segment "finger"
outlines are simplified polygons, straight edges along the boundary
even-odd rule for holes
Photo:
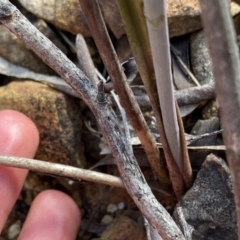
[[[54,239],[61,240],[72,240],[76,239],[77,233],[80,223],[80,212],[78,207],[74,201],[67,195],[59,191],[53,190],[46,190],[38,195],[33,202],[31,206],[30,210],[19,237],[18,240],[50,240]]]
[[[31,120],[23,114],[19,112],[11,110],[2,110],[0,113],[0,154],[9,155],[33,158],[38,146],[39,140],[39,136],[37,128]],[[11,168],[3,166],[0,166],[0,200],[1,204],[0,213],[0,233],[2,229],[7,218],[17,199],[20,192],[28,171],[23,169]]]

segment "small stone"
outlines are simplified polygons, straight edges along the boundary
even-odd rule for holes
[[[101,221],[102,224],[107,225],[108,225],[113,222],[114,219],[113,218],[111,215],[104,215]]]
[[[209,119],[213,117],[219,117],[219,105],[217,101],[216,100],[213,100],[209,101],[202,111],[203,119]]]
[[[123,210],[125,207],[125,203],[124,202],[120,202],[119,204],[118,202],[118,210]]]
[[[133,239],[142,240],[147,240],[144,228],[139,227],[137,223],[133,220],[125,216],[120,216],[112,222],[102,234],[101,236],[101,240],[111,240],[109,239],[120,240]]]
[[[119,39],[125,32],[124,26],[122,20],[121,15],[119,11],[118,5],[116,0],[102,0],[98,2],[101,8],[104,19],[107,25],[111,30],[116,38]]]
[[[37,0],[33,1],[25,0],[19,0],[20,3],[29,11],[39,17],[51,23],[60,29],[68,31],[74,34],[80,33],[84,36],[91,36],[85,17],[81,8],[78,0],[51,0],[47,1]]]
[[[106,211],[109,213],[113,213],[117,211],[118,208],[116,204],[110,203],[107,207]]]
[[[19,219],[18,221],[17,221],[10,226],[8,230],[8,238],[10,239],[14,239],[19,235],[21,228],[21,223]]]
[[[237,240],[237,219],[234,200],[234,196],[231,176],[230,171],[225,161],[213,154],[208,155],[199,172],[193,186],[184,196],[177,205],[174,211],[173,217],[181,229],[188,228],[192,236],[191,240],[207,239],[230,240]],[[178,212],[179,208],[183,214],[183,218],[179,218]]]
[[[201,85],[203,85],[209,83],[213,81],[213,75],[211,59],[205,37],[204,31],[199,31],[197,32],[192,34],[190,39],[191,45],[191,58],[192,70],[194,75]]]
[[[212,118],[204,120],[198,120],[192,129],[191,132],[192,135],[198,135],[210,133],[215,131],[219,130],[220,124],[219,118],[215,117],[212,117]],[[195,141],[191,144],[189,145],[194,146],[212,146],[216,145],[217,135],[213,135],[206,138],[200,139]]]

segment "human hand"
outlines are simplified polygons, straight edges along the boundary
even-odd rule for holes
[[[29,212],[18,239],[21,240],[53,240],[72,240],[76,238],[77,233],[80,222],[80,212],[78,207],[74,201],[67,195],[59,191],[53,190],[45,190],[38,195],[34,200],[32,204]],[[33,158],[36,152],[39,142],[39,134],[37,128],[31,120],[23,114],[19,112],[10,110],[2,110],[0,113],[0,153],[6,155],[18,156],[19,157]],[[28,170],[0,166],[0,201],[1,205],[0,212],[0,233],[17,199],[22,187],[28,173]]]

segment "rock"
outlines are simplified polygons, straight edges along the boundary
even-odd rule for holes
[[[202,112],[203,118],[204,119],[210,119],[212,117],[219,117],[219,105],[217,101],[216,100],[213,100],[209,101],[205,107]]]
[[[240,33],[240,5],[234,2],[232,2],[231,5],[231,10],[230,8],[233,18],[233,22],[235,27],[236,33],[238,36]]]
[[[144,229],[139,227],[136,222],[129,218],[125,216],[121,216],[114,220],[112,224],[111,223],[103,233],[100,239],[103,240],[121,240],[132,239],[145,240],[147,239],[145,233]]]
[[[200,17],[200,7],[198,1],[199,0],[168,0],[167,3],[168,22],[169,26],[169,33],[170,37],[173,37],[183,35],[194,31],[202,29],[202,25]]]
[[[116,42],[115,49],[118,56],[118,58],[121,64],[122,63],[126,61],[131,57],[132,57],[132,52],[129,44],[128,39],[126,35],[124,35]]]
[[[25,44],[12,33],[3,25],[0,25],[0,56],[12,63],[29,69],[35,72],[44,74],[48,74],[52,75],[56,73],[39,58],[34,52],[27,48]],[[66,49],[58,39],[54,33],[46,24],[43,20],[38,20],[31,22],[47,37],[58,47],[65,53],[68,51]]]
[[[8,239],[14,239],[19,235],[21,228],[21,222],[19,221],[14,222],[9,228],[8,231]]]
[[[190,49],[191,54],[191,58],[192,70],[194,75],[201,85],[203,85],[213,81],[213,76],[211,59],[205,37],[204,31],[199,31],[197,32],[192,34],[190,39],[191,45],[190,44],[191,51]]]
[[[205,37],[204,31],[202,30],[191,34],[191,40],[190,38],[191,46],[191,51],[190,49],[191,57],[192,71],[194,75],[201,85],[204,85],[214,80],[213,75],[211,59]],[[236,29],[240,28],[240,6],[233,2],[231,2],[230,6],[231,14],[234,18],[235,26]],[[239,27],[237,25],[238,23]],[[240,34],[240,29],[239,32]]]
[[[123,210],[125,207],[125,203],[124,202],[120,202],[119,204],[118,202],[118,210]]]
[[[107,207],[106,211],[109,213],[113,213],[117,211],[117,209],[118,209],[116,204],[110,203]]]
[[[106,225],[108,225],[113,222],[114,218],[110,215],[106,214],[107,215],[104,215],[101,221],[101,224]]]
[[[167,0],[167,11],[168,15],[169,33],[170,37],[173,37],[182,35],[196,31],[202,29],[202,25],[200,15],[201,10],[200,9],[199,1],[197,0]],[[230,11],[232,16],[237,18],[238,15],[240,11],[240,7],[236,3],[232,2],[230,4]],[[240,25],[235,24],[238,30]]]
[[[116,38],[119,39],[125,32],[124,26],[122,20],[121,15],[118,8],[117,1],[115,0],[102,0],[98,2],[100,6],[103,14],[104,19],[107,25],[111,30]]]
[[[199,135],[213,132],[219,130],[220,124],[219,118],[215,117],[212,117],[212,118],[204,120],[198,120],[197,122],[192,129],[191,132],[192,135]],[[216,145],[217,135],[213,135],[206,138],[200,139],[195,141],[191,144],[189,145],[196,146],[212,146]]]
[[[85,165],[85,159],[83,153],[83,149],[81,141],[81,137],[82,121],[79,100],[63,94],[43,84],[30,81],[19,81],[13,82],[5,86],[0,87],[0,103],[1,101],[0,109],[11,109],[21,111],[34,121],[40,133],[40,144],[36,156],[37,159],[59,163],[75,165],[82,167]]]
[[[20,3],[29,11],[39,17],[51,23],[57,27],[61,29],[69,32],[75,35],[81,33],[85,37],[91,36],[91,34],[86,21],[80,5],[78,0],[51,0],[47,2],[41,0],[35,1],[24,0],[20,0]],[[121,16],[117,5],[116,0],[100,0],[100,4],[106,24],[111,30],[118,40],[125,32],[123,24],[121,20]]]
[[[39,17],[51,23],[60,29],[65,30],[74,34],[80,33],[84,36],[90,36],[90,31],[87,25],[84,15],[82,11],[78,0],[51,0],[47,1],[37,0],[33,1],[25,0],[19,0],[20,3],[29,11]]]
[[[173,217],[181,229],[188,229],[192,240],[206,239],[227,240],[237,240],[237,220],[234,201],[234,196],[230,171],[224,160],[212,154],[208,155],[199,172],[193,186],[184,196],[177,205],[174,211]]]

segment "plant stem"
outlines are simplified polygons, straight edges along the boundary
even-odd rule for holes
[[[200,0],[200,4],[202,11],[202,20],[204,27],[212,61],[214,77],[216,82],[215,84],[216,94],[220,107],[221,124],[224,130],[223,133],[223,139],[226,146],[226,152],[227,158],[231,172],[233,182],[234,196],[236,207],[238,223],[238,237],[240,237],[240,179],[239,175],[240,171],[240,118],[239,114],[240,110],[240,73],[239,50],[236,41],[236,36],[231,16],[229,10],[229,2],[225,0],[212,1],[204,0]]]
[[[43,174],[54,176],[64,177],[79,181],[83,180],[98,183],[104,184],[116,187],[125,188],[120,178],[106,174],[84,169],[79,168],[65,165],[61,164],[53,163],[40,160],[31,159],[11,156],[0,155],[0,164],[7,166],[27,169],[31,171],[37,172]]]
[[[179,200],[179,197],[191,186],[192,180],[192,171],[188,155],[185,139],[183,127],[178,125],[182,122],[180,115],[177,116],[178,107],[176,104],[174,96],[172,75],[171,68],[170,47],[169,38],[167,17],[165,0],[144,0],[144,8],[149,36],[152,55],[156,79],[160,106],[164,130],[171,153],[175,161],[171,161],[171,165],[167,157],[166,159],[169,169],[170,176],[172,181],[174,191]],[[171,167],[174,165],[175,170],[179,169],[171,174]]]
[[[84,37],[80,34],[79,33],[76,37],[76,44],[77,56],[80,66],[80,68],[83,72],[93,83],[96,88],[99,81],[95,70],[95,67],[90,54],[86,43]]]

